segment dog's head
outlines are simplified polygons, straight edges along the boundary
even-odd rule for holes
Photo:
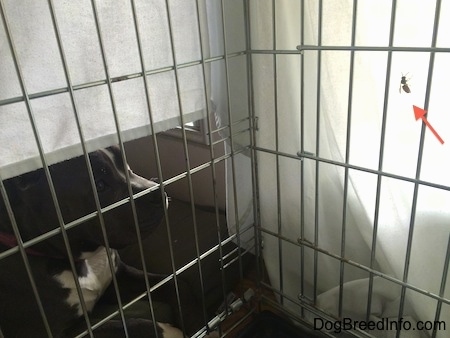
[[[93,251],[105,242],[101,225],[103,222],[109,244],[113,248],[121,248],[137,241],[135,218],[137,219],[141,236],[145,237],[161,223],[167,203],[159,189],[153,190],[158,184],[153,181],[145,179],[135,174],[123,160],[118,147],[109,147],[89,154],[99,205],[102,210],[101,215],[96,214],[98,209],[85,160],[83,156],[52,165],[49,169],[56,196],[58,207],[55,206],[55,199],[52,194],[43,169],[29,173],[4,181],[5,186],[22,238],[27,240],[59,227],[61,217],[65,224],[70,226],[67,232],[74,255],[79,255],[84,251]],[[55,255],[60,255],[66,251],[60,234],[34,246],[39,250]],[[0,201],[0,231],[11,233],[10,221]],[[129,177],[133,194],[145,192],[134,200],[135,214],[133,210],[126,178],[126,172]],[[74,225],[82,217],[86,219],[79,224]]]

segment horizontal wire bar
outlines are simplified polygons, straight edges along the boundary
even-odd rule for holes
[[[342,162],[319,157],[311,153],[305,152],[301,154],[301,156],[291,154],[282,152],[278,152],[270,149],[258,147],[254,147],[255,150],[275,155],[279,155],[285,157],[293,159],[302,160],[305,158],[324,163],[340,166],[340,167],[352,169],[369,173],[382,176],[396,179],[431,187],[443,190],[450,191],[450,186],[443,185],[427,181],[422,180],[399,175],[386,172],[350,164]]]
[[[345,258],[321,248],[306,240],[299,238],[295,241],[291,239],[266,229],[258,225],[258,229],[263,232],[285,241],[291,244],[299,247],[306,246],[312,249],[316,252],[319,252],[335,259],[366,271],[390,281],[394,283],[404,287],[422,294],[429,297],[450,305],[450,300],[435,294],[429,291],[425,290],[386,274],[359,263],[347,258]]]
[[[152,70],[146,71],[145,74],[147,76],[172,71],[178,68],[178,69],[191,67],[207,63],[223,60],[226,58],[233,58],[248,54],[247,51],[241,51],[239,52],[231,53],[227,55],[222,55],[201,60],[193,61],[172,66],[163,67]],[[35,99],[69,92],[69,87],[63,87],[31,94],[28,95],[29,99]],[[75,91],[88,88],[95,87],[107,84],[109,80],[105,79],[72,86],[72,89]],[[133,73],[111,78],[111,83],[119,82],[142,77],[142,71],[137,73]],[[21,96],[0,100],[0,106],[7,105],[24,101],[24,97],[22,96]]]
[[[227,238],[214,246],[200,255],[199,259],[195,258],[175,271],[177,276],[196,264],[197,264],[198,260],[202,260],[219,250],[219,246],[220,247],[234,240],[238,236],[237,232],[236,234],[231,235]],[[170,281],[174,278],[174,274],[170,274],[159,282],[151,287],[150,290],[143,291],[140,295],[136,296],[135,298],[123,305],[123,309],[125,310],[146,296],[148,292],[153,292],[155,291]],[[91,326],[94,329],[102,325],[119,314],[119,310],[115,310],[115,311],[97,323]],[[241,235],[250,230],[254,228],[254,224],[253,224],[245,228],[238,234]],[[80,338],[85,336],[89,332],[85,331],[81,333],[75,338]]]
[[[234,155],[242,153],[251,148],[249,147],[251,146],[247,146],[234,152],[234,154],[225,154],[213,160],[215,165],[216,164],[229,158]],[[186,177],[187,177],[187,172],[184,172],[180,174],[164,181],[164,185],[170,184]],[[190,170],[191,173],[195,173],[200,171],[211,166],[211,162],[207,162],[194,168]]]
[[[28,248],[54,236],[60,234],[61,230],[60,228],[56,228],[27,241],[23,244],[24,248]],[[66,224],[64,229],[68,230],[80,224],[90,220],[98,216],[98,212],[93,212]],[[100,209],[102,213],[105,213],[129,202],[131,197],[127,197],[119,201]],[[178,181],[186,177],[188,173],[184,172],[165,181],[162,183],[166,186]],[[160,185],[158,185],[137,193],[133,195],[133,199],[136,199],[146,195],[158,189]],[[0,253],[0,260],[18,252],[18,247],[14,247]],[[211,166],[211,162],[207,162],[190,170],[191,173],[196,173]],[[213,164],[215,165],[227,159],[233,155],[230,154],[226,154],[214,159]],[[246,147],[235,152],[235,155],[246,151],[250,147]]]
[[[28,248],[32,246],[50,238],[61,233],[61,229],[59,227],[42,234],[35,237],[23,243],[23,248]],[[93,212],[80,218],[74,221],[69,223],[64,226],[65,230],[68,230],[79,224],[83,223],[98,216],[98,212]],[[0,260],[7,257],[18,252],[18,247],[16,246],[0,253]]]
[[[28,248],[61,233],[61,228],[56,228],[27,241],[23,243],[23,248]],[[191,169],[190,172],[195,173],[210,167],[211,165],[215,165],[231,157],[233,154],[226,154],[217,158],[210,162],[208,162]],[[98,212],[96,211],[65,224],[64,228],[68,230],[76,226],[92,219],[98,216]],[[130,197],[126,197],[120,201],[114,203],[101,209],[102,214],[129,202]],[[166,186],[187,177],[187,173],[186,172],[164,181],[162,185]],[[158,189],[159,185],[154,187],[144,190],[133,195],[133,199],[139,198],[152,192]],[[20,251],[17,246],[0,253],[0,260]],[[238,154],[244,152],[250,148],[246,147],[235,152],[234,154]]]
[[[247,133],[248,132],[250,137],[250,128],[246,128],[246,129],[241,130],[233,133],[233,137],[234,136]],[[228,136],[228,137],[223,138],[213,142],[213,146],[228,140],[231,142],[231,137]]]
[[[252,245],[252,246],[248,248],[243,252],[241,253],[237,247],[238,254],[235,258],[231,260],[227,263],[223,265],[222,269],[226,269],[239,259],[239,257],[241,257],[250,252],[255,251],[255,245]],[[253,229],[253,225],[252,227],[246,229],[246,231],[251,229]],[[255,240],[255,236],[251,239],[254,241]],[[245,231],[244,231],[240,233],[243,234]]]
[[[243,229],[238,233],[231,235],[200,255],[199,259],[202,260],[219,250],[219,248],[234,240],[239,234],[239,236],[250,230],[254,228],[253,224]],[[176,271],[177,276],[178,275],[185,271],[196,264],[198,260],[197,258],[195,258]],[[173,274],[170,274],[164,279],[158,283],[153,286],[150,290],[151,293],[169,281],[173,278]],[[231,264],[227,264],[228,267]]]
[[[439,52],[446,53],[450,52],[450,48],[446,47],[430,47],[388,46],[340,46],[332,45],[328,46],[324,45],[320,46],[312,45],[298,45],[296,51],[295,49],[291,50],[263,49],[258,50],[256,49],[247,51],[251,55],[266,54],[289,55],[301,55],[305,51],[358,51],[401,52]]]
[[[199,260],[202,260],[219,250],[220,247],[225,245],[232,241],[237,237],[237,233],[232,235],[227,238],[214,246],[200,255]],[[173,279],[173,274],[169,274],[167,277],[150,288],[150,293],[155,291],[169,281]],[[196,264],[198,260],[197,258],[195,258],[177,270],[176,271],[177,276],[182,273],[188,269]],[[240,235],[244,234],[244,233],[253,228],[254,224],[240,231]],[[143,293],[140,297],[144,297],[145,293]]]
[[[240,250],[239,247],[237,247],[225,255],[221,258],[223,262],[224,261],[226,260],[230,257],[234,256],[234,254]]]
[[[296,46],[299,51],[311,50],[330,51],[375,51],[398,52],[441,52],[446,53],[450,52],[450,48],[446,47],[426,47],[388,46],[318,46],[308,45],[300,46]]]
[[[246,117],[239,120],[231,122],[233,123],[223,126],[211,131],[211,134],[213,134],[219,132],[223,130],[231,128],[229,127],[231,126],[235,126],[241,123],[246,121],[250,121],[250,118],[248,117]],[[209,135],[210,134],[208,131],[207,135]]]

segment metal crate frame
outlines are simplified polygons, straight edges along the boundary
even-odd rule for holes
[[[278,239],[279,253],[279,267],[283,266],[283,243],[298,247],[301,253],[301,264],[299,268],[303,277],[304,269],[304,255],[305,247],[314,250],[314,295],[312,299],[304,294],[304,281],[302,277],[297,300],[283,292],[283,278],[280,270],[280,288],[276,288],[262,280],[261,285],[278,295],[281,303],[275,303],[270,299],[263,299],[282,311],[300,325],[304,324],[304,313],[309,312],[320,318],[333,322],[341,319],[316,308],[318,268],[318,255],[322,254],[331,257],[340,263],[339,302],[339,313],[342,313],[344,274],[344,266],[349,265],[368,272],[370,277],[367,313],[370,313],[374,277],[378,276],[401,286],[399,318],[403,316],[407,290],[411,290],[436,300],[437,304],[434,321],[438,322],[443,304],[450,304],[449,299],[444,297],[444,293],[449,274],[450,254],[450,237],[449,237],[442,274],[439,293],[437,294],[408,283],[408,276],[419,186],[425,186],[450,191],[450,186],[438,184],[420,179],[420,166],[423,153],[426,125],[422,123],[415,178],[398,175],[383,170],[383,157],[385,146],[386,123],[392,60],[393,52],[426,52],[430,54],[428,74],[424,106],[428,108],[430,97],[432,75],[436,53],[449,53],[450,48],[436,46],[442,0],[436,0],[431,47],[394,46],[394,35],[397,1],[392,1],[390,24],[389,43],[387,47],[355,45],[356,27],[358,0],[353,0],[351,32],[351,44],[347,46],[333,45],[322,45],[323,20],[322,16],[324,1],[318,0],[318,30],[317,45],[305,44],[304,28],[305,22],[305,2],[301,1],[299,17],[301,21],[301,40],[295,50],[281,50],[277,48],[277,8],[276,1],[272,0],[272,27],[273,45],[271,50],[250,50],[250,55],[272,55],[275,108],[275,150],[261,147],[254,141],[252,148],[256,159],[258,153],[274,155],[276,163],[278,232],[268,230],[261,226],[258,219],[256,223],[260,244],[261,236],[268,235]],[[382,117],[382,126],[378,167],[376,170],[351,164],[349,160],[349,153],[351,128],[353,76],[355,55],[359,51],[387,51],[386,81]],[[336,254],[319,247],[317,236],[312,243],[304,237],[305,220],[304,215],[304,168],[306,160],[315,163],[315,191],[318,192],[320,164],[328,164],[344,168],[344,180],[341,254]],[[414,184],[414,190],[410,223],[403,277],[399,279],[376,270],[374,266],[377,240],[377,231],[381,184],[382,178],[392,178]],[[321,85],[321,55],[323,51],[348,51],[350,55],[350,64],[346,145],[345,160],[341,162],[319,156]],[[377,175],[377,182],[375,216],[372,238],[372,253],[369,267],[348,259],[345,254],[346,214],[347,197],[349,182],[349,169]],[[301,142],[297,155],[279,151],[279,144],[277,79],[278,55],[299,55],[301,74],[300,106]],[[281,220],[279,158],[285,158],[300,161],[300,178],[302,187],[300,190],[301,238],[289,238],[283,235]],[[304,130],[306,126],[304,120],[305,87],[304,70],[305,65],[303,55],[309,51],[317,51],[317,75],[316,148],[314,154],[305,150]],[[294,313],[283,307],[283,298],[301,307],[300,313]],[[358,329],[346,332],[345,336],[374,337],[367,332]],[[315,199],[315,233],[318,234],[318,209],[319,201],[317,193]],[[323,333],[324,335],[334,337],[332,330]],[[433,327],[432,337],[436,337],[437,329]],[[258,183],[256,183],[256,201],[258,198]],[[396,337],[401,337],[399,328]],[[255,120],[258,112],[253,112]],[[255,169],[255,176],[259,172]]]
[[[138,77],[143,78],[150,119],[152,122],[151,101],[148,93],[148,78],[145,76],[159,72],[174,71],[177,90],[179,92],[179,68],[202,65],[204,83],[207,84],[205,69],[209,63],[221,61],[225,64],[226,85],[230,93],[229,60],[236,57],[246,56],[249,81],[248,81],[248,115],[244,120],[234,121],[230,110],[227,113],[230,122],[227,126],[218,129],[212,127],[210,107],[207,105],[207,135],[211,160],[196,167],[191,167],[185,126],[181,124],[183,148],[186,158],[186,171],[180,175],[164,180],[159,153],[158,140],[152,126],[152,136],[162,194],[164,194],[164,187],[181,179],[187,179],[193,215],[195,236],[198,243],[192,175],[204,170],[211,170],[213,180],[211,182],[214,191],[214,208],[217,216],[219,208],[217,203],[216,174],[215,166],[222,161],[231,160],[233,183],[232,184],[236,211],[234,216],[236,224],[239,224],[236,182],[235,155],[250,149],[252,158],[252,185],[253,185],[255,227],[240,229],[238,225],[238,233],[223,240],[218,232],[219,242],[216,247],[206,252],[200,252],[197,242],[197,256],[189,264],[178,270],[175,269],[173,247],[169,245],[173,269],[172,274],[157,285],[152,286],[146,281],[148,293],[143,293],[139,299],[147,298],[154,317],[150,294],[172,278],[177,286],[177,276],[190,267],[197,265],[199,276],[202,281],[202,259],[217,251],[220,257],[222,280],[224,280],[225,269],[229,263],[225,264],[225,258],[221,247],[228,242],[235,239],[239,246],[241,233],[254,230],[256,254],[259,259],[259,287],[270,290],[279,296],[297,304],[306,311],[310,311],[323,318],[333,319],[314,307],[314,301],[302,298],[303,286],[301,284],[299,298],[293,299],[283,292],[283,287],[278,289],[263,280],[261,235],[275,236],[278,239],[280,248],[285,243],[297,246],[301,253],[307,248],[315,250],[315,278],[317,278],[317,254],[325,254],[341,262],[341,272],[346,263],[369,272],[371,277],[380,276],[402,287],[400,316],[403,310],[407,288],[438,300],[438,308],[435,317],[438,318],[442,304],[450,304],[450,299],[443,298],[450,262],[450,241],[443,272],[440,293],[434,294],[407,283],[409,258],[412,244],[412,232],[414,228],[414,212],[417,203],[418,187],[424,185],[449,191],[450,187],[420,180],[420,162],[424,145],[425,125],[422,126],[417,171],[414,179],[382,171],[386,112],[392,54],[397,51],[429,52],[431,55],[428,80],[430,84],[435,53],[450,53],[450,48],[436,48],[436,35],[441,1],[438,0],[432,46],[428,48],[397,47],[393,45],[393,28],[395,23],[396,0],[393,0],[389,46],[385,47],[355,46],[356,0],[354,1],[352,45],[343,47],[342,46],[321,46],[322,19],[319,17],[319,46],[305,46],[303,34],[297,50],[278,50],[276,41],[276,15],[273,16],[273,50],[255,50],[251,48],[250,27],[250,0],[243,0],[243,8],[246,20],[246,50],[229,54],[226,35],[225,0],[221,0],[224,55],[204,59],[202,39],[200,39],[202,58],[196,63],[178,64],[172,33],[170,36],[174,65],[173,67],[147,70],[143,60],[140,35],[134,1],[131,0],[136,36],[140,53],[141,73],[111,78],[108,71],[107,56],[103,48],[100,25],[94,0],[91,1],[101,48],[106,80],[73,86],[70,77],[52,0],[48,0],[66,78],[67,87],[31,95],[27,91],[23,75],[16,53],[3,2],[0,0],[0,12],[13,56],[14,64],[20,81],[22,96],[0,101],[0,105],[25,102],[48,183],[49,182],[53,201],[58,212],[59,228],[27,242],[22,241],[3,182],[0,180],[0,189],[3,200],[4,199],[18,244],[18,246],[0,254],[1,259],[18,252],[22,255],[49,336],[52,335],[37,291],[25,249],[56,234],[62,233],[67,249],[70,250],[66,231],[91,218],[98,217],[106,237],[102,213],[128,202],[132,205],[135,228],[138,229],[134,200],[152,191],[133,195],[128,175],[127,176],[129,197],[113,205],[103,208],[100,205],[97,194],[95,193],[97,211],[80,219],[67,224],[63,220],[31,106],[33,99],[65,92],[69,93],[93,191],[96,191],[93,176],[78,115],[74,91],[92,86],[107,85],[116,124],[117,134],[123,160],[127,161],[112,92],[112,83]],[[318,51],[317,119],[320,118],[320,67],[321,50],[343,50],[351,53],[349,103],[352,101],[352,77],[355,51],[386,51],[389,54],[386,74],[386,92],[383,113],[382,137],[380,141],[380,162],[377,170],[350,165],[348,156],[343,163],[319,157],[319,137],[320,133],[318,122],[316,154],[305,152],[303,139],[298,154],[288,154],[278,150],[278,133],[280,133],[276,124],[276,151],[259,147],[256,141],[258,112],[254,110],[253,93],[254,93],[253,82],[252,55],[272,55],[273,58],[275,88],[273,95],[277,103],[277,56],[283,54],[302,55],[305,50]],[[317,239],[314,243],[302,239],[287,238],[282,234],[281,213],[279,194],[280,176],[277,164],[278,232],[271,232],[260,226],[259,211],[258,163],[257,158],[259,153],[273,154],[278,165],[280,157],[294,159],[301,162],[301,181],[303,185],[303,166],[306,160],[316,163],[316,173],[318,174],[321,162],[345,168],[344,202],[347,198],[348,174],[350,169],[375,174],[378,177],[376,211],[380,201],[380,184],[383,176],[414,183],[413,210],[403,279],[400,280],[374,269],[372,264],[366,267],[345,257],[345,249],[339,256],[318,247]],[[84,333],[93,336],[94,329],[114,316],[119,314],[125,324],[124,310],[132,304],[121,304],[118,311],[94,326],[91,325],[84,301],[82,300],[83,315],[88,325],[88,331]],[[266,302],[300,323],[304,323],[302,317],[304,313],[293,313],[285,309],[282,304],[262,296],[261,302]],[[248,133],[250,142],[247,147],[237,150],[234,148],[234,137],[241,133]],[[213,145],[229,141],[231,153],[216,158]],[[200,337],[204,335],[209,323],[219,324],[221,320],[206,318],[205,304],[203,303],[205,327],[194,336]],[[224,337],[256,311],[256,308],[251,310],[227,332],[222,332]],[[170,8],[166,1],[167,19],[170,32],[172,32]],[[213,139],[222,130],[227,130],[230,136],[217,140]],[[241,277],[243,276],[240,251],[232,262],[238,261]],[[165,225],[170,240],[170,221],[166,210]],[[425,106],[429,105],[430,86],[427,87]],[[145,268],[142,244],[140,243],[141,264]],[[349,332],[358,337],[365,337],[367,334],[363,332]],[[303,85],[299,94],[303,105],[305,99]],[[180,121],[183,122],[182,106],[180,97],[178,102],[180,108]],[[373,247],[376,246],[376,222],[374,226]],[[277,10],[276,1],[271,0],[274,14]],[[301,128],[305,128],[303,112],[301,112]],[[72,270],[76,271],[73,257],[70,258]],[[302,2],[300,17],[304,17],[304,3]],[[276,122],[278,118],[277,104],[274,113]],[[283,261],[282,251],[280,249],[280,267]],[[113,280],[120,303],[116,280]],[[76,284],[79,294],[82,292],[78,282]],[[348,137],[351,129],[349,122],[347,126]],[[322,10],[322,1],[319,0],[319,11]],[[304,62],[301,60],[301,69],[303,74]],[[221,290],[226,300],[226,289]],[[305,198],[303,190],[301,191],[301,200]],[[108,259],[113,260],[108,249]],[[342,289],[343,279],[341,275],[340,286]],[[348,155],[349,139],[346,142]],[[317,187],[319,175],[316,175],[316,184]],[[199,1],[195,1],[199,12]],[[315,204],[318,205],[318,199],[316,195]],[[208,94],[205,85],[205,98]],[[244,129],[238,127],[245,123]],[[303,75],[300,82],[304,83]],[[343,226],[343,236],[346,228]],[[303,208],[303,203],[298,207]],[[230,96],[227,97],[230,104]],[[345,224],[345,216],[342,223]]]

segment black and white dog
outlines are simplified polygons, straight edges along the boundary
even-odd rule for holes
[[[5,337],[46,337],[49,329],[54,337],[68,336],[67,329],[84,317],[73,274],[69,263],[67,250],[62,235],[58,234],[27,248],[26,252],[39,296],[49,327],[45,327],[21,253],[15,253],[0,260],[0,327]],[[23,242],[58,228],[60,223],[57,212],[44,171],[40,170],[3,181],[13,212]],[[67,230],[71,253],[74,258],[79,282],[87,309],[89,313],[111,283],[112,276],[99,217],[95,216]],[[53,165],[49,168],[63,222],[67,224],[79,218],[93,213],[97,210],[84,156]],[[129,174],[133,194],[158,185],[133,173],[123,161],[118,146],[107,149],[96,151],[89,155],[101,207],[108,206],[129,196],[125,170]],[[121,262],[116,250],[137,242],[136,228],[133,221],[133,213],[129,202],[103,213],[103,218],[112,257],[121,295],[129,290],[143,292],[144,276],[142,272]],[[140,233],[142,238],[148,236],[162,221],[167,202],[158,189],[135,200]],[[173,337],[182,336],[181,331],[168,325],[153,322],[147,319],[133,318],[127,320],[127,331],[130,337],[154,337],[156,331],[159,337]],[[0,253],[17,245],[5,204],[0,197]],[[93,331],[95,337],[125,337],[121,319],[109,321]],[[162,277],[149,274],[149,281],[153,284]]]

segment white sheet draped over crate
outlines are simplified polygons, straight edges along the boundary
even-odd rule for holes
[[[257,146],[294,155],[301,150],[301,84],[300,59],[304,57],[304,150],[326,159],[345,163],[346,153],[347,125],[350,129],[349,164],[378,171],[386,72],[387,52],[355,52],[355,58],[350,122],[347,118],[350,70],[350,51],[322,51],[319,100],[317,96],[317,51],[304,51],[303,55],[277,54],[276,83],[274,83],[273,55],[254,54],[253,59],[255,113],[259,118]],[[301,225],[304,218],[304,240],[317,245],[328,252],[370,267],[375,219],[378,175],[349,168],[347,199],[344,204],[345,168],[321,162],[317,172],[314,161],[304,159],[303,187],[300,180],[301,168],[300,161],[279,156],[278,173],[280,185],[277,193],[277,163],[274,155],[259,151],[258,163],[261,215],[261,227],[296,242],[301,236]],[[403,281],[408,236],[412,219],[414,226],[407,283],[439,296],[450,229],[450,191],[420,185],[415,211],[413,207],[414,183],[383,176],[380,187],[375,258],[373,268]],[[412,104],[423,107],[430,57],[429,53],[402,52],[393,54],[391,72],[382,171],[414,180],[416,173],[422,122],[414,119]],[[263,232],[265,260],[272,284],[294,299],[302,293],[307,298],[314,299],[313,283],[317,283],[317,306],[337,316],[339,303],[340,261],[319,252],[315,266],[313,250],[305,248],[303,262],[298,247]],[[419,176],[421,180],[450,186],[450,116],[448,109],[447,71],[450,58],[449,53],[437,53],[434,66],[428,119],[446,143],[442,146],[427,127]],[[435,2],[397,1],[394,46],[429,47],[433,30]],[[386,47],[388,43],[392,1],[358,1],[356,33],[356,45]],[[345,46],[351,45],[352,1],[323,1],[322,32],[322,45]],[[343,317],[366,320],[369,273],[346,264],[343,273]],[[300,43],[301,22],[300,1],[276,0],[277,50],[294,50]],[[400,286],[375,277],[370,319],[396,318],[399,310]],[[252,49],[273,49],[272,1],[254,1],[252,5]],[[438,303],[432,298],[408,289],[403,316],[411,320],[434,321]],[[305,45],[318,45],[318,1],[305,1]],[[442,1],[437,47],[449,47],[450,5]],[[410,79],[411,94],[398,93],[402,73]],[[450,306],[443,303],[440,320],[450,323]],[[448,275],[444,297],[450,300],[450,277]],[[372,332],[378,337],[395,336],[395,332]],[[401,336],[426,335],[426,331],[411,331]],[[304,191],[303,216],[300,211],[300,189]],[[285,298],[283,303],[295,311],[300,310]],[[447,332],[437,330],[437,337],[448,337]],[[276,149],[276,125],[278,129],[278,149]],[[273,99],[276,84],[277,100]],[[278,214],[282,223],[279,231]],[[345,238],[341,238],[345,224]],[[279,120],[275,121],[275,109]]]
[[[51,16],[48,1],[2,0],[23,77],[26,91],[31,98],[31,108],[46,157],[50,164],[82,154],[79,136]],[[169,1],[176,61],[178,65],[194,62],[192,66],[179,68],[179,93],[177,92],[165,0],[136,1],[137,16],[143,49],[143,56],[150,86],[151,107],[156,132],[180,126],[178,94],[181,100],[184,122],[194,121],[205,116],[205,103],[202,70],[197,61],[201,60],[196,1],[174,0]],[[116,128],[91,2],[87,0],[75,1],[54,1],[57,19],[72,85],[76,88],[74,95],[84,137],[89,151],[117,143]],[[112,90],[120,128],[124,141],[149,135],[151,131],[138,48],[130,1],[109,2],[101,0],[96,2],[109,75],[113,79]],[[3,22],[0,22],[0,141],[1,146],[0,171],[2,179],[41,167],[38,150],[11,53],[7,40]]]

